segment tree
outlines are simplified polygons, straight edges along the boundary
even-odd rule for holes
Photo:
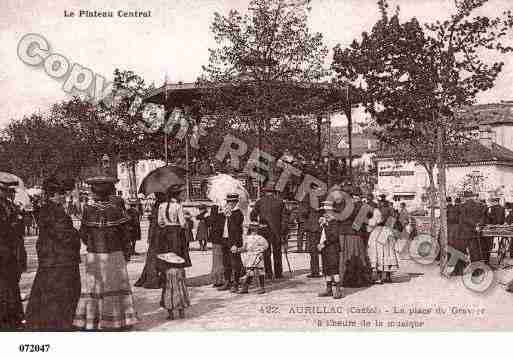
[[[64,177],[76,178],[87,157],[78,152],[78,138],[73,130],[51,115],[42,116],[36,113],[20,120],[12,121],[4,131],[3,150],[4,161],[2,161],[7,170],[19,175],[29,186],[40,184],[45,176],[58,174]]]
[[[446,189],[445,169],[447,146],[452,144],[448,140],[453,124],[457,122],[456,111],[463,106],[474,104],[478,93],[492,87],[503,66],[503,62],[485,60],[485,52],[511,52],[513,48],[504,45],[502,41],[513,24],[512,11],[507,11],[498,17],[474,16],[475,12],[485,4],[488,0],[455,0],[456,10],[448,19],[423,26],[414,18],[401,24],[399,18],[399,8],[390,18],[387,0],[378,0],[381,17],[369,33],[363,33],[360,41],[355,40],[349,48],[343,49],[339,46],[335,50],[333,67],[340,78],[352,81],[364,79],[366,87],[364,105],[376,118],[378,123],[385,125],[390,132],[396,130],[405,131],[406,136],[415,131],[417,124],[431,123],[429,127],[436,130],[436,136],[430,133],[432,148],[435,148],[436,164],[440,175],[438,191],[441,204],[441,268],[445,270],[447,239],[447,225],[445,195]]]
[[[135,97],[143,95],[149,88],[145,86],[142,78],[131,71],[121,71],[116,69],[114,73],[113,91],[115,100],[108,107],[103,103],[95,104],[77,97],[53,105],[48,113],[44,115],[35,114],[11,123],[4,132],[2,143],[2,154],[9,169],[26,179],[32,184],[40,184],[43,178],[56,172],[66,172],[67,176],[81,180],[82,169],[96,163],[103,154],[109,154],[133,167],[137,160],[148,158],[162,158],[161,144],[162,133],[154,133],[141,126],[142,116],[140,112],[131,112],[130,107]]]
[[[373,133],[378,138],[383,156],[389,157],[398,162],[412,162],[423,167],[427,174],[429,182],[429,186],[426,191],[429,203],[430,211],[431,235],[436,237],[436,226],[435,209],[440,198],[436,193],[438,187],[435,173],[438,157],[437,128],[435,122],[414,122],[407,128],[390,128],[394,125],[388,124],[374,129]],[[446,130],[448,134],[444,154],[445,161],[455,161],[465,157],[466,150],[470,140],[461,129],[458,123],[449,123]]]
[[[232,9],[226,17],[216,12],[211,28],[219,48],[210,49],[209,65],[203,67],[203,74],[198,81],[200,87],[205,89],[202,104],[203,111],[211,113],[221,113],[228,123],[226,128],[240,128],[248,132],[256,132],[258,138],[271,138],[274,126],[287,115],[313,112],[316,104],[320,107],[317,97],[307,95],[310,91],[309,84],[321,81],[329,72],[323,67],[328,50],[323,44],[323,36],[319,33],[312,33],[307,26],[310,0],[252,0],[249,5],[247,14],[243,15]]]

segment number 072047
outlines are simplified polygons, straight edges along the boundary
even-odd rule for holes
[[[48,352],[50,348],[50,344],[20,344],[19,347],[19,351],[22,352]]]

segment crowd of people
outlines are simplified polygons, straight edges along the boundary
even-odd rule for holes
[[[415,219],[408,212],[403,202],[398,209],[383,194],[377,202],[372,194],[363,194],[360,188],[349,183],[332,187],[326,195],[317,195],[315,186],[299,204],[293,217],[274,181],[268,181],[262,189],[262,195],[251,208],[248,225],[239,204],[239,193],[228,193],[225,206],[200,204],[196,218],[196,233],[194,237],[192,215],[183,207],[184,185],[171,186],[165,193],[155,193],[155,201],[149,217],[148,247],[144,269],[134,286],[161,290],[160,306],[166,309],[170,320],[185,317],[185,309],[191,305],[186,280],[186,268],[191,267],[190,242],[197,240],[201,251],[207,251],[207,243],[211,243],[212,268],[210,273],[211,285],[219,290],[239,294],[249,294],[252,282],[256,284],[256,293],[265,294],[269,283],[284,278],[283,251],[287,249],[290,221],[294,219],[298,224],[297,246],[299,251],[306,249],[310,258],[309,278],[326,278],[325,288],[318,296],[339,299],[345,297],[345,287],[360,287],[391,282],[400,264],[395,243],[400,239],[411,240],[415,235]],[[136,254],[135,245],[141,238],[141,213],[137,199],[125,202],[115,194],[115,177],[98,176],[87,179],[93,198],[81,207],[81,225],[77,231],[65,202],[69,184],[52,177],[43,182],[43,197],[36,212],[39,234],[36,245],[38,267],[27,305],[24,311],[19,286],[22,271],[26,270],[26,256],[23,239],[23,217],[13,204],[13,189],[16,183],[0,182],[0,330],[24,329],[32,330],[127,330],[139,321],[127,272],[127,262]],[[513,223],[513,211],[508,211],[494,199],[490,207],[479,201],[474,193],[465,192],[465,201],[447,199],[449,245],[469,254],[472,261],[489,261],[491,246],[490,238],[480,236],[480,227],[489,224]],[[363,209],[367,219],[355,226]],[[81,243],[87,248],[85,258],[80,255]],[[454,273],[462,272],[463,265],[459,263]]]
[[[489,264],[494,242],[494,237],[486,236],[482,236],[482,230],[485,225],[509,225],[513,224],[513,203],[500,204],[500,198],[491,198],[488,205],[485,200],[480,200],[477,193],[470,191],[465,191],[462,197],[455,198],[454,200],[450,197],[446,198],[447,206],[448,242],[450,246],[469,258],[470,262],[476,262],[480,261]],[[465,261],[458,260],[452,273],[455,275],[461,275],[466,265]],[[508,247],[509,254],[513,259],[513,246]]]

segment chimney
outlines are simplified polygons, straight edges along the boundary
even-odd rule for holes
[[[492,138],[491,127],[489,126],[480,126],[479,129],[479,140],[480,144],[488,148],[492,148]]]

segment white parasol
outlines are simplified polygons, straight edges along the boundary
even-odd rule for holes
[[[31,200],[25,188],[24,183],[21,178],[13,174],[5,172],[0,172],[0,180],[8,182],[16,182],[19,184],[13,188],[15,188],[15,194],[14,203],[20,206],[23,210],[27,211],[31,211],[33,209]]]
[[[26,191],[29,196],[41,196],[43,191],[42,190],[41,188],[37,187],[33,187],[26,190]]]
[[[219,174],[209,178],[208,182],[207,197],[222,209],[226,206],[226,196],[231,193],[235,193],[239,194],[239,207],[245,216],[246,217],[249,205],[249,195],[242,182],[226,174]]]

